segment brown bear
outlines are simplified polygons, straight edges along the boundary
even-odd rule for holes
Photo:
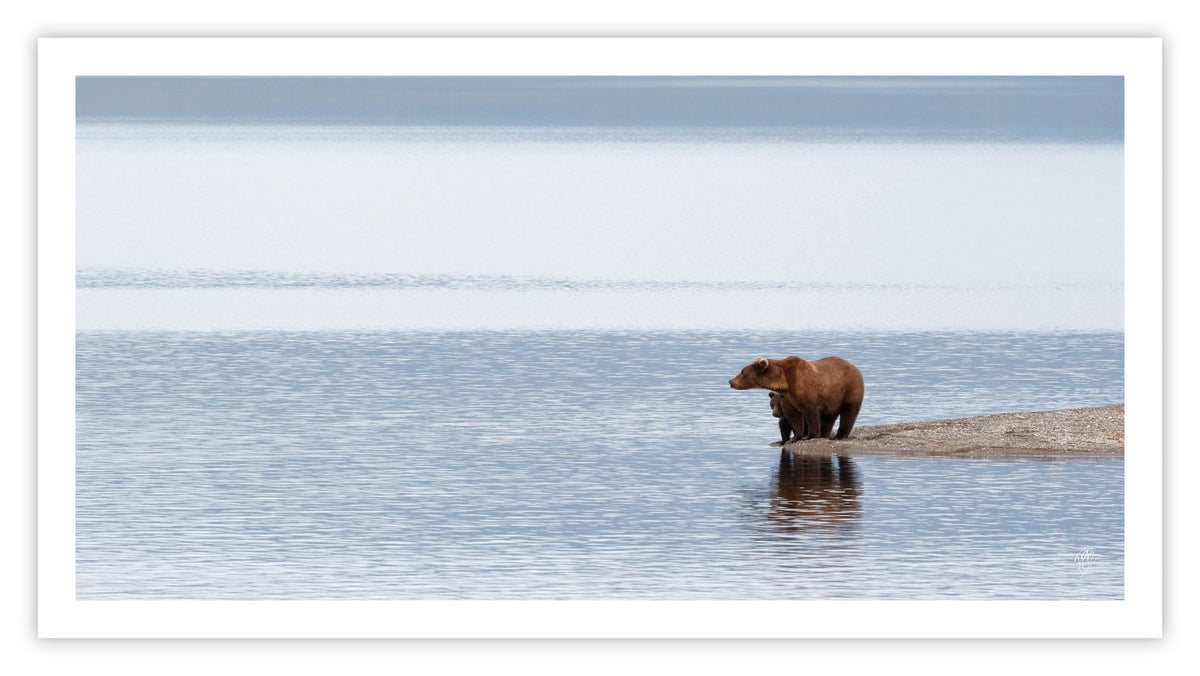
[[[777,393],[782,416],[787,418],[798,439],[830,438],[835,421],[841,418],[836,438],[843,439],[849,435],[861,406],[865,388],[861,372],[849,362],[838,357],[829,357],[809,362],[793,355],[783,359],[770,359],[760,358],[748,365],[728,383],[732,388],[742,390],[756,388],[767,389]]]

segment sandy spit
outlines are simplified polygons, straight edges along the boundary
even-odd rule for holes
[[[839,440],[816,439],[791,442],[783,446],[784,451],[799,455],[830,454],[899,456],[932,456],[1026,458],[1088,457],[1112,459],[1124,458],[1124,404],[1110,406],[1034,412],[1020,412],[952,419],[870,426],[856,426],[849,439]]]

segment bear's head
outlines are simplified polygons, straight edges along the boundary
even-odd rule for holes
[[[777,392],[771,391],[769,394],[769,401],[773,417],[782,418],[783,414],[782,405],[779,400],[780,396]]]
[[[733,389],[743,390],[756,388],[772,390],[787,390],[787,380],[783,369],[777,360],[759,358],[742,369],[740,373],[728,382]]]

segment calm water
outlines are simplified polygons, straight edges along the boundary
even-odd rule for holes
[[[1123,402],[1122,333],[776,333],[629,331],[423,332],[401,331],[82,331],[77,334],[77,596],[82,599],[436,599],[623,598],[678,599],[952,598],[1121,599],[1124,573],[1123,462],[909,459],[845,456],[781,462],[765,392],[733,392],[726,381],[754,356],[841,354],[867,375],[867,398],[859,424]],[[1073,558],[1086,546],[1100,557],[1083,576]]]

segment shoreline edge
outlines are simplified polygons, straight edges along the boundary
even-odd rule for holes
[[[863,455],[931,457],[1030,458],[1073,458],[1124,459],[1124,404],[1045,411],[1016,412],[917,422],[856,426],[848,439],[814,439],[774,445],[793,455]]]

